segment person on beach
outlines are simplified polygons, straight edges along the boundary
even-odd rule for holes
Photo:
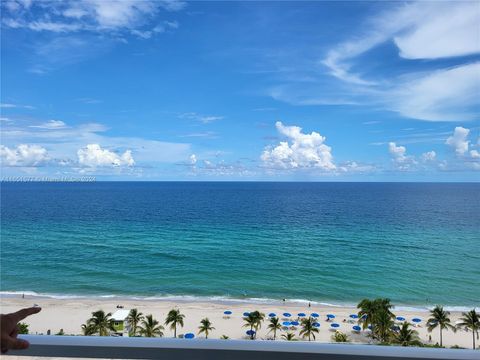
[[[19,330],[18,325],[19,322],[29,316],[37,313],[41,311],[40,307],[34,306],[36,307],[25,308],[13,313],[7,314],[0,314],[0,345],[1,353],[6,353],[7,351],[12,349],[15,350],[27,349],[29,345],[28,341],[21,339],[17,338]]]

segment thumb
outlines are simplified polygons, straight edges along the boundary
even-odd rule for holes
[[[27,349],[29,346],[29,342],[25,340],[16,338],[10,338],[8,341],[9,346],[8,347],[9,349],[16,350]]]

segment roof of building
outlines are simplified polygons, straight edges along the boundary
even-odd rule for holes
[[[128,316],[130,311],[126,309],[120,309],[116,311],[112,314],[112,319],[114,319],[116,321],[124,321]]]

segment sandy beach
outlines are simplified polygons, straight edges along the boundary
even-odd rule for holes
[[[127,310],[136,308],[145,315],[152,314],[162,325],[168,311],[173,308],[178,308],[185,316],[185,323],[183,328],[178,329],[178,334],[195,333],[198,339],[204,335],[197,335],[199,323],[202,318],[208,317],[215,328],[208,338],[220,338],[223,334],[232,339],[246,339],[246,330],[242,316],[243,312],[258,310],[266,314],[273,312],[280,315],[287,311],[292,314],[292,320],[300,312],[308,314],[314,312],[320,314],[319,322],[321,325],[315,341],[324,342],[331,342],[332,331],[330,323],[326,321],[326,314],[336,314],[335,322],[340,324],[340,330],[348,335],[351,342],[356,343],[370,343],[365,331],[359,334],[352,332],[353,323],[349,323],[349,315],[358,312],[354,307],[327,306],[314,304],[309,308],[307,304],[290,302],[266,304],[235,302],[178,301],[162,300],[101,299],[60,299],[25,296],[25,298],[1,297],[1,313],[7,313],[36,304],[42,307],[42,311],[38,314],[27,319],[28,326],[31,334],[46,334],[49,329],[53,335],[63,328],[65,334],[81,335],[81,327],[91,315],[92,311],[101,310],[113,313],[117,310],[117,305],[121,305]],[[438,328],[429,334],[426,328],[426,321],[429,315],[427,310],[423,311],[417,310],[413,311],[399,310],[393,310],[397,316],[402,316],[409,320],[417,316],[423,320],[416,328],[422,341],[428,344],[434,344],[439,341],[439,333]],[[443,330],[443,342],[446,347],[457,345],[462,347],[471,348],[471,334],[462,330],[455,332]],[[268,321],[265,321],[258,333],[258,340],[270,339],[273,333],[268,333]],[[461,312],[452,311],[450,317],[453,323],[459,319]],[[173,337],[173,333],[167,326],[164,331],[164,337]],[[232,310],[232,315],[228,318],[222,313],[226,310]],[[299,336],[299,328],[294,332],[298,340],[302,340]],[[276,337],[280,340],[285,331],[281,331]]]

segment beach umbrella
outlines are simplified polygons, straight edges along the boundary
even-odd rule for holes
[[[354,314],[350,314],[349,317],[353,319],[357,319],[358,317],[358,315]]]
[[[255,335],[255,331],[253,330],[250,330],[246,331],[246,333],[248,336],[252,336]]]
[[[286,312],[282,314],[284,315],[282,316],[286,317],[290,317],[293,316],[289,313]]]
[[[314,325],[313,326],[317,328],[320,327],[320,323],[316,322],[312,324]]]
[[[327,318],[332,319],[334,319],[336,316],[332,314],[327,314]]]
[[[290,326],[291,324],[291,322],[286,321],[281,324],[284,326]]]
[[[334,328],[338,328],[341,326],[337,323],[333,323],[329,326],[331,327]]]
[[[413,317],[412,322],[416,323],[420,323],[422,320],[419,318],[414,318]]]
[[[307,315],[304,313],[298,313],[298,315],[297,313],[298,317],[304,317]]]
[[[244,312],[243,315],[245,317],[247,317],[251,314],[248,312]]]
[[[361,316],[361,319],[365,319],[369,316],[366,314],[365,314]]]
[[[228,311],[224,311],[224,315],[231,315],[232,313],[232,311],[226,310]]]
[[[397,316],[396,319],[398,321],[405,321],[405,318],[400,316]]]
[[[311,313],[311,316],[315,318],[318,318],[319,316],[319,314],[317,313]]]
[[[351,328],[355,331],[361,331],[361,327],[357,325],[356,325]]]
[[[184,335],[184,338],[187,339],[191,339],[195,338],[195,335],[192,333],[188,333]]]
[[[289,323],[294,326],[298,326],[299,324],[299,322],[297,321],[292,321],[294,322]]]
[[[368,325],[368,329],[371,330],[372,330],[372,325]]]
[[[272,317],[276,317],[276,314],[274,313],[269,313],[269,315],[267,316]]]

